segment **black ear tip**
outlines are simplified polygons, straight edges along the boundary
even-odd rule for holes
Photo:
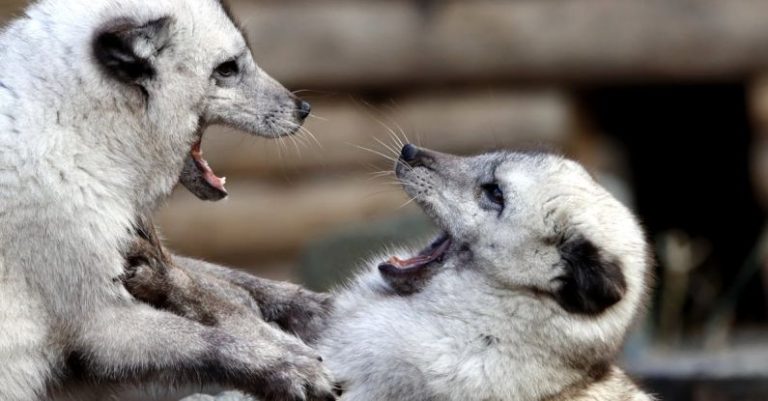
[[[565,271],[559,279],[563,283],[555,294],[556,301],[567,311],[573,313],[591,315],[599,314],[619,302],[624,297],[627,288],[625,277],[619,262],[601,253],[595,244],[583,237],[576,237],[561,245],[560,252]]]
[[[144,56],[137,54],[135,50],[141,42],[158,51],[163,47],[168,38],[169,27],[171,19],[167,16],[142,25],[123,19],[113,21],[106,25],[96,36],[93,43],[93,50],[95,58],[98,63],[108,75],[119,81],[126,83],[135,83],[155,77],[156,72],[150,61]]]
[[[136,56],[126,43],[122,42],[118,37],[110,33],[103,33],[97,38],[94,50],[96,58],[102,67],[110,76],[119,81],[126,83],[133,83],[144,78],[149,79],[154,77],[155,72],[148,60]]]

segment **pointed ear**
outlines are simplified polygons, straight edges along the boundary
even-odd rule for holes
[[[602,253],[592,242],[582,236],[575,236],[559,246],[559,252],[566,272],[558,278],[562,285],[554,294],[556,301],[568,312],[580,314],[593,315],[601,313],[608,308],[621,300],[626,292],[626,281],[618,261]]]
[[[137,84],[153,78],[156,72],[151,60],[169,43],[171,18],[165,17],[140,25],[125,19],[116,20],[109,23],[96,36],[93,46],[96,59],[103,69],[112,77],[124,83]]]

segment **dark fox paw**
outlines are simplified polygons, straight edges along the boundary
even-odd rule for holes
[[[137,299],[146,303],[153,305],[161,305],[167,297],[170,284],[168,277],[168,269],[163,265],[154,260],[142,259],[141,260],[135,259],[133,264],[127,266],[122,277],[122,282],[127,291]]]
[[[286,331],[294,334],[308,342],[313,342],[324,328],[332,307],[332,298],[329,294],[316,293],[297,286],[284,297],[281,302],[269,303],[262,304],[262,312],[267,320],[273,321]]]
[[[274,355],[278,356],[267,364],[261,372],[259,379],[243,390],[258,397],[261,401],[331,401],[337,399],[334,390],[334,382],[329,371],[325,366],[321,357],[316,351],[295,338],[287,338],[282,335],[283,339],[278,342],[272,344]]]
[[[270,389],[263,397],[265,401],[280,401],[284,400],[297,401],[331,401],[336,400],[333,388],[333,383],[326,369],[319,360],[301,359],[295,359],[285,365],[274,377],[272,383],[268,386]]]

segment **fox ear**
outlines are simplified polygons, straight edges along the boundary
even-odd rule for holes
[[[156,72],[151,60],[169,43],[171,18],[165,17],[140,25],[134,22],[123,19],[112,21],[96,36],[93,46],[96,59],[103,69],[112,77],[122,82],[132,84],[139,84],[154,77]]]
[[[576,236],[560,245],[559,250],[565,273],[557,279],[562,285],[554,294],[557,302],[567,311],[573,313],[591,315],[598,314],[620,301],[626,292],[626,281],[620,265],[616,260],[602,254],[600,250],[590,241],[582,236]]]

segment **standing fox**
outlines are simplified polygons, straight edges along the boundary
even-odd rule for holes
[[[294,96],[257,67],[243,37],[219,0],[41,0],[0,32],[0,361],[0,401],[16,401],[100,397],[105,386],[162,382],[176,385],[208,383],[231,386],[270,400],[333,400],[330,379],[316,352],[296,338],[255,317],[239,330],[226,330],[192,321],[136,301],[123,287],[124,258],[141,216],[149,215],[168,195],[183,173],[182,182],[202,199],[225,197],[224,180],[216,176],[202,157],[200,142],[203,131],[209,124],[224,124],[270,138],[294,133],[309,113],[309,105]],[[255,316],[301,327],[324,309],[324,298],[293,286],[249,280],[253,300],[266,312]]]

